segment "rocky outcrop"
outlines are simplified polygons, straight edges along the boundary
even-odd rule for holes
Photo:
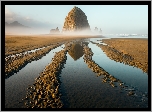
[[[58,26],[56,29],[52,29],[51,28],[50,33],[60,33],[59,28],[58,30]]]
[[[96,31],[97,33],[98,29],[96,26],[94,30],[95,31]]]
[[[96,33],[102,33],[101,27],[99,31],[98,32],[98,28],[96,26],[94,30]]]
[[[79,8],[75,6],[68,14],[68,16],[66,16],[64,24],[62,31],[64,32],[68,31],[72,32],[75,31],[90,30],[90,26],[88,22],[87,17],[83,11]]]

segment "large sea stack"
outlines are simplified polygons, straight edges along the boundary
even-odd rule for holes
[[[63,30],[61,31],[66,32],[71,32],[80,31],[89,30],[90,32],[90,26],[88,22],[87,17],[83,11],[79,8],[75,6],[68,14],[68,16],[66,16],[63,28]]]

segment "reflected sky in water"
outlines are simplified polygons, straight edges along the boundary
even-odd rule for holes
[[[55,53],[55,52],[59,51],[63,49],[64,45],[61,46],[56,48],[52,50],[47,54],[39,60],[35,61],[33,61],[30,63],[29,63],[22,69],[17,73],[16,73],[7,79],[5,79],[5,100],[6,100],[5,104],[6,108],[14,108],[23,107],[23,104],[17,102],[20,102],[22,98],[24,98],[26,95],[26,88],[33,84],[36,77],[37,78],[39,76],[39,72],[40,73],[44,70],[45,66],[49,64],[51,61]]]
[[[68,53],[75,61],[81,57],[83,56],[83,48],[79,43],[75,43],[73,44],[72,45],[70,51]]]
[[[94,44],[89,43],[89,45],[88,46],[93,49],[92,50],[94,54],[92,59],[109,73],[117,78],[122,80],[123,82],[128,84],[129,85],[136,87],[138,87],[138,89],[144,92],[144,91],[148,91],[148,75],[145,73],[140,69],[132,66],[126,65],[122,63],[114,61],[107,57],[105,53],[103,52],[101,48],[100,48]]]

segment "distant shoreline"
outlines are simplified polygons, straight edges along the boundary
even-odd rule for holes
[[[5,35],[5,56],[24,52],[28,50],[31,50],[42,47],[47,46],[58,43],[62,43],[65,42],[79,39],[83,39],[94,38],[101,37],[101,34],[100,36],[98,35],[88,35],[90,36],[86,35]]]
[[[140,39],[144,39],[148,40],[148,38],[130,38],[124,37],[126,38],[122,37],[124,38],[119,37],[121,38],[113,37],[115,38],[105,37],[106,40],[106,38],[111,39],[138,39],[136,40]]]
[[[107,39],[105,38],[110,39],[147,39],[149,38],[140,37],[142,38],[134,37],[135,38],[131,37],[110,37],[100,34],[92,34],[88,35],[90,34],[86,35],[82,35],[76,34],[77,35],[63,34],[22,34],[24,35],[20,34],[5,34],[5,36],[27,36],[31,37],[29,36],[34,37],[32,36],[36,37],[35,36],[41,37],[42,36],[50,37],[48,36],[53,37],[59,37],[59,39],[62,35],[62,38],[66,37],[65,38],[73,37],[71,38],[77,37],[77,38],[81,37],[88,38],[103,38]]]
[[[52,44],[65,42],[79,39],[97,38],[104,38],[105,41],[107,38],[107,40],[122,39],[127,40],[125,39],[130,39],[135,40],[133,39],[140,40],[147,40],[147,38],[111,38],[100,35],[56,35],[46,34],[48,35],[44,34],[45,35],[41,34],[43,35],[5,35],[5,55],[9,55],[21,52],[26,51],[28,47],[28,50],[33,50],[33,49],[45,46]]]

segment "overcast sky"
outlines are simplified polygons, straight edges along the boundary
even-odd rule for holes
[[[147,34],[148,32],[148,5],[6,5],[5,8],[5,21],[9,23],[15,21],[17,21],[22,24],[26,26],[29,26],[35,28],[43,28],[49,31],[51,29],[58,27],[59,27],[60,32],[62,30],[65,19],[65,18],[70,10],[75,6],[79,7],[86,15],[92,31],[96,27],[101,28],[103,33],[106,34]]]

